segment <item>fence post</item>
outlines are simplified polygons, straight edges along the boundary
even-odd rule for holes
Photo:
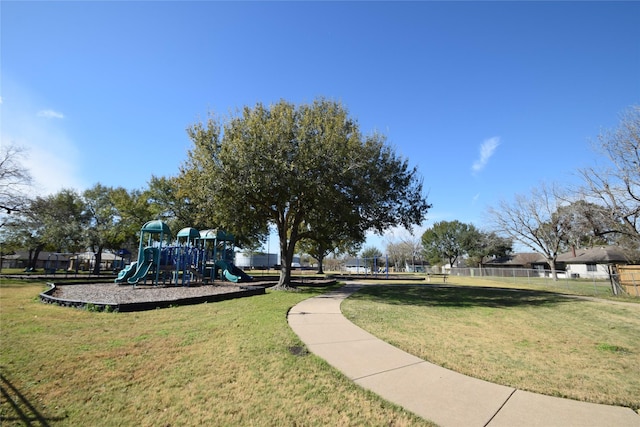
[[[390,278],[389,277],[389,270],[388,255],[385,255],[385,261],[386,279]]]

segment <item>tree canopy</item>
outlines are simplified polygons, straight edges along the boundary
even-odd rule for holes
[[[237,235],[257,237],[263,236],[269,224],[273,224],[278,232],[282,267],[278,287],[288,287],[291,279],[291,263],[297,242],[312,235],[312,230],[330,230],[321,223],[329,217],[337,230],[352,229],[356,237],[370,229],[380,233],[392,226],[401,225],[409,228],[422,222],[430,206],[423,195],[422,182],[415,167],[409,167],[407,160],[397,155],[380,134],[362,135],[356,122],[341,104],[323,99],[318,99],[310,104],[297,105],[284,101],[268,106],[259,103],[242,111],[223,122],[211,114],[206,123],[196,123],[187,130],[194,144],[181,171],[182,187],[204,205],[200,208],[219,226]]]
[[[421,238],[425,256],[433,264],[438,264],[444,259],[448,260],[449,265],[453,267],[458,258],[468,253],[474,249],[480,239],[480,232],[472,225],[455,220],[453,221],[441,221],[436,223],[424,232]]]
[[[511,238],[503,237],[492,231],[487,232],[483,231],[480,231],[478,240],[473,245],[467,252],[468,257],[467,261],[469,265],[477,265],[482,267],[486,259],[505,256],[511,253],[513,249],[513,242]]]
[[[357,228],[351,228],[346,222],[335,221],[330,211],[328,216],[317,218],[317,221],[311,220],[305,221],[302,226],[304,237],[297,244],[296,250],[307,254],[314,258],[318,263],[317,274],[323,274],[323,266],[324,260],[331,252],[335,255],[351,252],[357,252],[363,244],[365,237]]]

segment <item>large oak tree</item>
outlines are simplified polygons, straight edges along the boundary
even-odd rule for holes
[[[407,160],[397,155],[380,134],[362,135],[356,122],[341,104],[319,98],[310,104],[297,105],[284,101],[268,106],[259,103],[253,107],[247,107],[223,122],[211,115],[206,123],[196,123],[187,130],[194,144],[181,171],[181,185],[216,224],[240,236],[259,236],[271,223],[278,231],[282,267],[277,287],[285,288],[290,285],[292,261],[297,241],[309,236],[310,230],[326,229],[313,221],[323,221],[329,217],[336,225],[336,230],[344,231],[344,223],[353,226],[356,237],[368,230],[374,230],[380,233],[392,226],[401,225],[408,228],[422,222],[429,207],[422,190],[422,182],[415,167],[409,167]]]

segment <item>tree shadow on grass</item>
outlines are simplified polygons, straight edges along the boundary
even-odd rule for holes
[[[316,284],[304,283],[301,282],[295,283],[295,291],[309,296],[310,297],[322,295],[340,289],[343,285],[338,283],[334,280],[329,283],[320,283]]]
[[[24,394],[8,377],[5,369],[0,367],[0,425],[7,425],[42,426],[49,426],[51,422],[59,421],[65,418],[57,417],[47,417],[39,410],[29,397]]]
[[[360,299],[383,302],[387,304],[461,308],[476,307],[490,307],[501,308],[523,306],[546,306],[558,304],[576,300],[563,295],[549,292],[498,288],[480,287],[448,286],[374,286],[363,288],[352,297]]]

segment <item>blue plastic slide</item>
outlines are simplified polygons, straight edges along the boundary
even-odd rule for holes
[[[137,284],[140,280],[144,279],[149,272],[153,265],[158,262],[159,254],[159,249],[154,247],[146,247],[143,252],[141,257],[139,256],[137,264],[137,268],[134,274],[128,279],[128,284]]]
[[[115,279],[115,283],[123,283],[128,279],[136,272],[137,268],[137,260],[129,265],[119,272],[117,278]]]
[[[128,283],[131,284],[137,284],[140,280],[145,278],[151,268],[153,264],[153,261],[151,261],[145,260],[137,269],[134,275],[128,279]]]
[[[222,269],[224,277],[228,280],[235,283],[242,282],[248,282],[253,280],[253,278],[240,269],[231,262],[222,260],[218,260],[215,264],[218,268]]]

